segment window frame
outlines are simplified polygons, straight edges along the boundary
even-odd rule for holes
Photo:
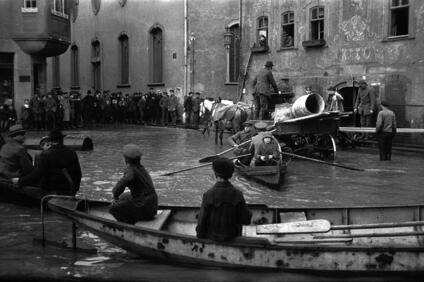
[[[325,6],[321,5],[317,5],[312,7],[309,9],[309,39],[313,41],[318,40],[325,40]],[[317,31],[318,38],[313,38],[313,27],[317,22],[318,24],[318,33]],[[313,18],[313,14],[314,10],[317,10],[317,18]],[[323,11],[322,18],[320,16],[320,9],[324,10]],[[322,26],[321,28],[320,22],[322,22]],[[322,34],[322,37],[319,36]]]
[[[227,68],[226,83],[224,84],[231,85],[236,85],[239,83],[240,73],[240,43],[239,32],[240,26],[238,22],[227,26],[228,31],[232,34],[230,48],[226,49],[227,57],[226,64],[227,62]]]
[[[60,57],[58,56],[54,56],[52,59],[52,82],[53,88],[60,88]]]
[[[71,49],[71,74],[71,88],[79,87],[80,86],[79,71],[79,49],[77,45],[73,44],[70,49]]]
[[[91,60],[92,82],[92,88],[95,90],[99,90],[101,89],[102,81],[102,77],[101,56],[101,44],[100,40],[96,39],[94,39],[91,43]]]
[[[51,13],[54,15],[67,19],[69,19],[69,12],[68,1],[64,0],[51,0]],[[57,1],[58,1],[61,3],[60,7],[57,7],[56,2]]]
[[[120,79],[119,84],[122,85],[129,85],[130,83],[130,53],[129,38],[127,34],[123,33],[118,37],[119,45],[119,53],[120,75]],[[126,48],[124,48],[124,43],[126,43]]]
[[[259,45],[260,39],[260,37],[264,30],[265,30],[265,34],[266,42],[265,46],[268,46],[269,44],[269,17],[266,15],[262,15],[258,17],[257,18],[256,24],[257,22],[256,29],[256,41]],[[266,25],[261,26],[261,20],[267,20],[266,21]],[[263,24],[264,21],[262,21]]]
[[[281,14],[280,29],[281,27],[280,40],[280,49],[293,49],[295,46],[295,13],[293,10],[289,10],[282,13]],[[285,27],[288,27],[291,26],[293,27],[292,43],[293,44],[289,46],[283,45],[282,39],[283,33],[284,31],[285,33]],[[284,22],[284,16],[286,16],[286,14],[288,18],[288,22]],[[290,21],[290,15],[294,16],[292,21]]]
[[[149,81],[148,86],[164,86],[164,36],[165,32],[163,26],[159,25],[160,24],[156,24],[150,28],[149,31],[150,48],[149,49]],[[155,47],[155,35],[160,31],[161,37],[161,49],[156,51]],[[160,59],[160,66],[154,63],[155,59]],[[159,73],[158,77],[155,76]]]
[[[36,0],[22,0],[23,2],[23,6],[21,8],[21,12],[24,13],[37,13],[38,11],[38,1]],[[35,4],[35,7],[34,5],[30,5],[30,7],[28,7],[27,3]]]
[[[416,24],[417,20],[413,13],[415,13],[414,12],[416,8],[416,1],[412,0],[409,0],[408,27],[408,35],[392,36],[391,35],[391,24],[392,20],[391,9],[392,0],[388,0],[390,1],[385,2],[385,6],[386,15],[383,20],[383,25],[385,29],[385,33],[386,33],[382,40],[382,42],[389,42],[403,40],[413,40],[415,39],[416,29]]]
[[[390,13],[389,26],[389,33],[388,37],[391,38],[395,38],[406,37],[410,36],[410,4],[409,0],[397,0],[400,4],[396,5],[398,6],[393,6],[393,2],[396,0],[390,0],[389,2],[390,8],[389,15]],[[393,12],[397,10],[403,9],[407,8],[408,10],[408,22],[406,23],[408,30],[407,34],[398,35],[394,35],[393,32],[392,24],[393,22]],[[402,3],[405,1],[408,2],[406,5]]]

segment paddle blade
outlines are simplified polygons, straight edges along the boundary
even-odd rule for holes
[[[326,220],[308,220],[306,221],[301,221],[282,223],[259,225],[256,226],[256,230],[257,234],[287,234],[306,233],[310,233],[327,232],[330,230],[331,226],[330,222]]]

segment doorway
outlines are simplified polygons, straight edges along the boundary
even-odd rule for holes
[[[360,126],[360,122],[359,115],[354,114],[353,112],[358,90],[358,88],[356,87],[345,87],[338,89],[338,92],[344,97],[343,105],[345,112],[352,112],[352,114],[347,117],[341,119],[341,126],[347,127],[350,126]]]
[[[0,53],[0,106],[6,103],[13,104],[14,95],[13,86],[14,79],[13,78],[13,53]]]

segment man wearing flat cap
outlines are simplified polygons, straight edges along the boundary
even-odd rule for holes
[[[48,139],[50,143],[50,147],[41,154],[37,161],[37,165],[33,171],[28,175],[15,180],[19,186],[35,186],[39,185],[45,194],[49,194],[70,195],[74,196],[79,189],[82,175],[80,164],[77,154],[72,150],[64,145],[63,141],[65,136],[60,129],[54,129],[48,134]]]
[[[255,90],[255,100],[256,116],[261,120],[268,119],[268,113],[270,101],[270,97],[272,93],[271,90],[271,86],[277,94],[279,92],[278,88],[273,76],[272,71],[273,64],[272,61],[266,61],[265,68],[261,69],[254,79],[253,82],[253,86]]]
[[[245,154],[249,153],[249,149],[250,143],[239,146],[241,144],[252,139],[252,137],[256,135],[256,131],[254,127],[254,122],[252,121],[246,121],[242,124],[244,128],[228,138],[228,141],[230,145],[234,147],[234,151],[233,151],[236,156]],[[242,158],[239,160],[242,164],[247,165],[249,164],[251,160],[251,156],[247,156],[247,157]]]
[[[134,224],[138,221],[153,219],[157,213],[158,203],[158,199],[153,182],[149,174],[144,167],[140,163],[142,153],[140,148],[134,144],[128,144],[123,147],[122,152],[126,165],[126,169],[123,176],[116,184],[112,190],[113,198],[109,211],[118,221],[130,224]],[[130,192],[123,192],[127,186]]]
[[[216,178],[216,182],[214,186],[203,194],[202,202],[196,230],[198,238],[206,238],[218,241],[230,241],[236,237],[242,235],[242,225],[246,225],[250,224],[252,214],[248,209],[242,192],[233,186],[229,181],[234,171],[234,164],[229,158],[219,157],[211,164]]]
[[[355,113],[359,113],[360,117],[360,123],[361,127],[371,127],[371,120],[372,116],[375,106],[376,101],[375,100],[375,96],[372,90],[367,85],[366,80],[359,80],[359,87],[355,103],[354,110]]]
[[[33,170],[32,159],[24,147],[25,137],[26,132],[21,124],[11,125],[7,133],[6,143],[1,147],[0,152],[0,176],[7,178],[11,178],[20,177],[29,174]]]

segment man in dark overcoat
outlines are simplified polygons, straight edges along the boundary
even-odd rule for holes
[[[372,115],[374,111],[375,105],[375,96],[372,90],[367,85],[366,80],[360,80],[359,83],[359,87],[355,103],[354,110],[355,113],[359,113],[360,117],[360,123],[361,127],[371,127],[371,121]]]
[[[60,129],[54,129],[49,133],[48,137],[51,143],[51,147],[43,153],[39,160],[37,167],[29,174],[23,177],[13,179],[13,182],[18,184],[20,186],[35,186],[39,185],[42,190],[47,194],[71,195],[75,195],[79,189],[82,175],[80,164],[77,154],[62,143],[65,136]]]
[[[275,93],[278,93],[278,89],[272,73],[272,69],[273,65],[272,61],[266,61],[265,68],[261,69],[254,79],[253,82],[253,86],[255,89],[255,96],[256,94],[255,103],[256,109],[260,108],[259,109],[259,120],[263,120],[267,118],[269,108],[271,92],[271,87],[274,89]]]

